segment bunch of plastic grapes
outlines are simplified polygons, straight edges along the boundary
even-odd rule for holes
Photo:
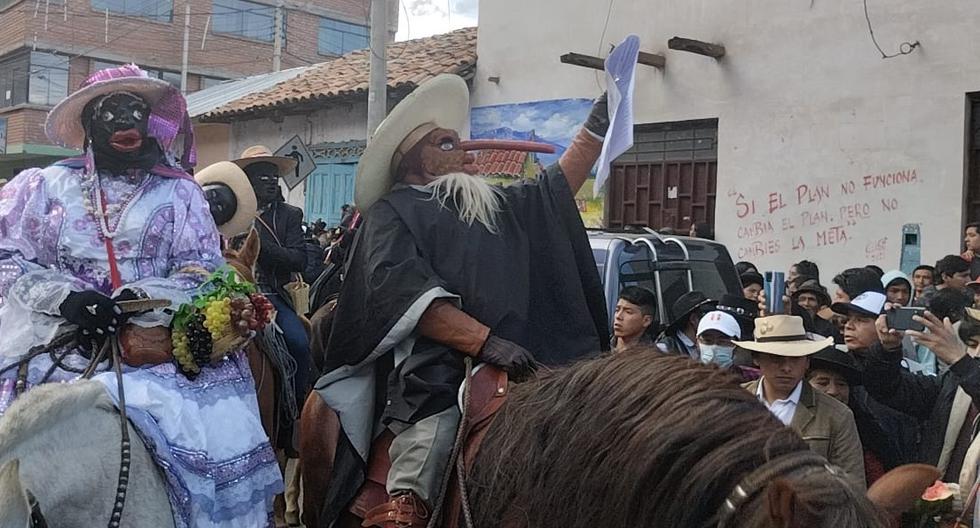
[[[218,340],[231,331],[232,309],[231,299],[226,297],[218,299],[214,299],[207,304],[204,309],[205,318],[204,325],[210,333],[213,340]]]
[[[248,317],[252,316],[254,312],[252,305],[248,297],[239,295],[230,299],[230,315],[232,328],[237,335],[243,337],[248,337],[251,330]]]
[[[212,336],[209,330],[205,326],[206,315],[200,313],[195,313],[190,318],[185,329],[189,342],[189,350],[193,357],[195,363],[199,366],[203,365],[209,362],[212,351]]]
[[[263,295],[258,293],[254,293],[249,296],[255,311],[256,330],[264,328],[264,326],[271,322],[271,316],[274,309],[273,304]]]
[[[174,328],[171,335],[173,348],[173,354],[178,363],[179,368],[190,378],[193,378],[196,374],[200,372],[200,368],[194,360],[193,354],[190,351],[189,339],[186,333],[182,330]]]

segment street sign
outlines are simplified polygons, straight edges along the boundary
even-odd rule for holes
[[[296,159],[298,163],[296,169],[293,174],[283,174],[282,177],[288,188],[291,190],[301,183],[317,168],[312,154],[297,134],[275,152],[276,156],[290,157]]]

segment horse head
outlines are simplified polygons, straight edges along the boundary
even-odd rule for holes
[[[254,270],[261,248],[261,243],[257,231],[253,228],[249,232],[244,241],[239,249],[228,248],[223,251],[223,255],[226,260],[227,264],[233,268],[241,278],[247,282],[255,282],[255,276]]]
[[[866,495],[846,474],[809,449],[800,436],[785,426],[726,370],[646,349],[637,349],[542,373],[537,379],[513,386],[489,428],[470,469],[470,503],[474,525],[488,527],[560,526],[570,528],[601,526],[647,526],[751,528],[884,528],[889,517],[908,508],[937,477],[939,471],[929,466],[902,466],[880,479]]]

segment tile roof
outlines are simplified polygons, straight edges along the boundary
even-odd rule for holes
[[[311,66],[300,75],[271,87],[245,96],[214,109],[203,117],[209,120],[223,120],[228,117],[246,114],[258,114],[285,107],[325,101],[334,98],[366,94],[368,89],[370,56],[368,48],[351,52],[338,58]],[[477,28],[472,27],[430,37],[388,44],[388,89],[411,89],[423,82],[441,73],[451,73],[471,75],[476,62]]]
[[[487,151],[480,151],[477,155],[475,164],[478,169],[478,173],[487,176],[500,176],[516,178],[524,178],[524,165],[529,153],[520,151],[509,151],[489,150]]]

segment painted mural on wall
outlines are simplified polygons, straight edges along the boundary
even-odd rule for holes
[[[476,139],[531,140],[552,145],[556,148],[556,154],[541,154],[517,152],[480,152],[476,163],[483,174],[492,180],[505,183],[527,178],[533,178],[543,168],[555,163],[568,146],[591,110],[592,100],[583,98],[575,98],[497,105],[473,108],[471,112],[471,138]],[[587,227],[600,227],[603,210],[602,198],[592,195],[593,182],[590,178],[583,186],[577,197],[578,206]]]

